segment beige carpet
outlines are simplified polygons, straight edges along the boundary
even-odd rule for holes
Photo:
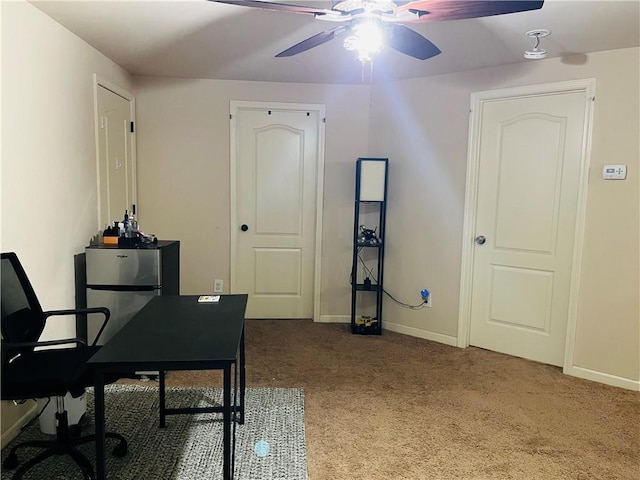
[[[308,321],[274,320],[251,320],[246,329],[248,386],[304,387],[309,480],[482,479],[640,479],[640,394],[563,375],[561,369],[475,348],[461,349],[385,331],[381,337],[350,335],[347,325],[317,324]],[[215,386],[220,384],[220,372],[171,372],[166,383],[171,386]]]

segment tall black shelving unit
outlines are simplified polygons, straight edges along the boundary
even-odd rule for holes
[[[384,261],[388,158],[359,158],[356,163],[356,174],[352,265],[351,278],[352,297],[351,302],[351,332],[355,334],[369,334],[380,335],[382,331],[382,317]],[[359,311],[358,300],[366,300],[359,296],[370,296],[375,303],[373,307],[361,312]]]

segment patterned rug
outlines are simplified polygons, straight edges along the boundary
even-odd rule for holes
[[[107,471],[109,480],[192,480],[221,478],[222,466],[222,414],[171,415],[167,417],[167,429],[158,429],[158,392],[156,387],[143,387],[135,385],[110,385],[105,390],[107,430],[122,434],[128,441],[128,455],[123,458],[113,457],[110,452],[114,445],[112,440],[107,439]],[[234,480],[308,480],[307,472],[304,420],[304,395],[302,389],[268,388],[246,388],[246,424],[236,426],[236,442]],[[167,406],[173,408],[196,406],[221,405],[223,391],[219,388],[168,388],[166,392]],[[29,471],[23,480],[73,480],[82,478],[80,471],[70,457],[54,455]],[[27,440],[51,438],[40,432],[39,423],[35,421],[4,449],[2,455],[3,460],[15,443]],[[88,390],[87,417],[91,419],[91,424],[83,429],[83,433],[93,432],[93,392]],[[94,463],[95,459],[94,442],[78,448]],[[37,454],[36,450],[24,448],[17,452],[21,463]],[[10,480],[13,472],[2,468],[1,480]]]

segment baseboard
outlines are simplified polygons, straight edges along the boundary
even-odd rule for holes
[[[33,405],[16,421],[4,432],[2,434],[0,438],[0,448],[4,449],[6,445],[14,439],[20,433],[21,429],[37,415],[38,410],[37,403],[33,402]]]
[[[350,323],[351,319],[350,315],[320,315],[318,322],[319,323]]]
[[[391,331],[441,343],[452,346],[457,346],[457,338],[452,336],[445,335],[395,323],[383,322],[383,330],[389,330]],[[350,323],[351,319],[350,315],[321,315],[318,323]]]
[[[442,334],[407,326],[400,324],[387,322],[383,322],[382,328],[384,329],[424,339],[452,346],[457,346],[457,337]]]
[[[640,380],[633,380],[580,367],[573,366],[563,370],[565,374],[584,379],[634,391],[640,391]],[[457,347],[457,337],[451,336],[394,323],[384,322],[382,328],[392,331],[452,346]],[[349,315],[321,315],[318,323],[350,323],[351,319]]]
[[[584,368],[582,367],[572,366],[563,370],[563,373],[580,378],[605,384],[634,391],[640,391],[640,380],[634,380]]]

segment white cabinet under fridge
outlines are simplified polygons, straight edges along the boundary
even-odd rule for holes
[[[179,241],[158,241],[157,244],[135,248],[123,248],[107,245],[92,245],[85,248],[86,263],[87,307],[107,307],[110,311],[110,319],[98,342],[101,346],[118,331],[153,297],[159,295],[179,295]],[[90,322],[87,329],[87,341],[92,343],[99,331],[101,322]]]

